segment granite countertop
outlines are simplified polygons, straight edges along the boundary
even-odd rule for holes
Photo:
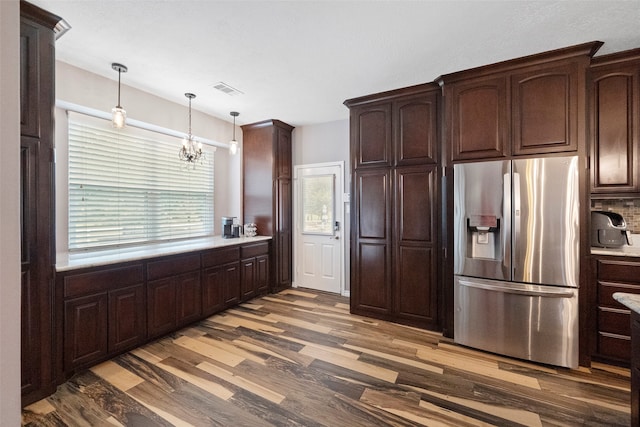
[[[607,248],[591,247],[591,254],[598,255],[622,256],[631,257],[640,257],[640,234],[631,234],[631,239],[632,245],[624,245],[620,247],[614,248]]]
[[[57,254],[56,271],[62,271],[133,261],[161,256],[171,255],[196,251],[257,242],[273,239],[271,236],[239,237],[240,238],[223,238],[219,236],[190,240],[187,242],[173,242],[163,243],[136,248],[126,248],[96,252],[89,254],[85,253]]]
[[[634,294],[618,292],[613,293],[613,298],[633,311],[640,314],[640,294]]]

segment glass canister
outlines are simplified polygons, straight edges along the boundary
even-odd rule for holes
[[[257,227],[255,223],[248,223],[244,225],[244,233],[246,237],[255,237],[257,234]]]

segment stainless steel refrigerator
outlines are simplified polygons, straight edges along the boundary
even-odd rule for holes
[[[454,164],[454,341],[460,344],[496,353],[553,365],[571,367],[578,367],[578,288],[579,266],[579,203],[578,160],[576,156]]]

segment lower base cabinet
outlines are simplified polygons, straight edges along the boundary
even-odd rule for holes
[[[631,347],[630,310],[615,300],[612,296],[614,292],[622,292],[636,294],[640,294],[640,262],[633,262],[627,257],[598,256],[594,260],[592,265],[594,272],[597,307],[596,313],[597,317],[594,343],[595,341],[593,358],[603,362],[624,366],[629,366],[632,352]]]
[[[270,244],[267,240],[248,244],[133,262],[61,272],[57,273],[55,295],[57,352],[60,356],[56,362],[58,384],[77,370],[88,367],[201,319],[269,291],[271,283],[270,268]]]
[[[269,250],[268,243],[258,243],[260,244],[248,245],[241,248],[241,254],[242,258],[240,265],[241,301],[246,301],[256,296],[267,292],[271,281],[269,264],[270,264]]]

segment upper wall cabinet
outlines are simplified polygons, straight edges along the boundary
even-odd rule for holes
[[[584,123],[584,92],[586,71],[590,58],[602,44],[598,41],[575,46],[446,75],[441,77],[439,82],[444,88],[446,111],[446,128],[445,145],[449,151],[449,159],[455,161],[553,153],[573,152],[578,151],[581,127]]]
[[[591,64],[590,93],[590,125],[592,166],[591,193],[598,194],[635,193],[640,192],[640,169],[637,165],[639,160],[638,150],[640,146],[640,64],[640,49],[627,51],[595,58]]]
[[[395,91],[391,91],[350,100],[346,103],[350,108],[352,144],[352,158],[356,169],[367,167],[383,167],[422,164],[437,164],[438,130],[438,92],[434,90],[434,84],[425,84]]]

